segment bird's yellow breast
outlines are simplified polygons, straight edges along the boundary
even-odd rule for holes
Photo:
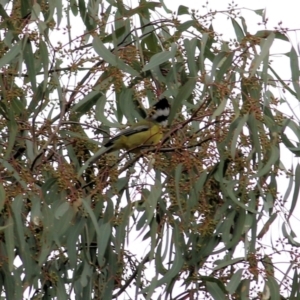
[[[134,135],[126,136],[121,136],[119,140],[117,142],[117,148],[121,149],[123,148],[127,150],[131,150],[140,146],[145,145],[155,145],[159,143],[162,139],[163,138],[163,134],[161,126],[155,124],[150,128],[148,130],[133,134]]]

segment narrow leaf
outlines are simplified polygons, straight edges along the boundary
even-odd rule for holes
[[[27,69],[27,73],[29,77],[33,91],[35,92],[37,88],[36,77],[34,62],[34,57],[31,42],[27,39],[25,39],[25,48],[23,53],[24,59]]]
[[[82,203],[84,208],[89,215],[94,226],[95,230],[96,231],[98,236],[102,235],[100,233],[100,232],[98,223],[95,215],[93,211],[88,203],[85,199],[82,199]]]
[[[7,64],[9,64],[21,51],[21,41],[20,41],[12,47],[0,60],[0,68],[1,68]]]
[[[188,99],[191,95],[193,91],[196,84],[196,79],[194,78],[189,78],[187,82],[180,88],[178,93],[173,103],[169,117],[169,123],[171,123],[174,118],[177,111],[181,106],[184,100]]]
[[[0,213],[1,213],[5,203],[6,195],[4,188],[1,182],[0,184]]]
[[[106,263],[103,258],[108,245],[108,243],[111,237],[111,232],[112,228],[110,223],[103,223],[99,228],[99,234],[97,234],[97,239],[98,251],[98,262],[100,266],[100,267],[104,265]]]
[[[293,46],[289,54],[290,58],[290,65],[292,76],[292,83],[296,92],[298,101],[300,101],[300,91],[299,78],[300,74],[299,67],[299,56],[296,52]]]
[[[189,12],[189,8],[187,6],[181,5],[178,7],[177,14],[178,15],[190,14]]]
[[[213,282],[206,282],[206,286],[208,291],[215,300],[224,300],[228,299],[224,292],[223,291],[219,286],[217,283]]]
[[[231,278],[229,283],[227,285],[227,291],[231,294],[235,293],[237,288],[239,285],[241,281],[242,276],[244,271],[243,269],[240,269],[236,271]]]
[[[237,39],[240,42],[245,36],[245,35],[242,29],[238,23],[237,23],[235,19],[231,18],[231,21],[234,28]]]
[[[281,299],[279,287],[278,283],[276,281],[273,276],[267,276],[267,282],[266,282],[270,290],[271,296],[271,298],[269,299],[275,300],[279,300]]]
[[[212,116],[211,117],[212,122],[214,120],[215,120],[216,117],[222,114],[226,106],[228,99],[226,98],[227,99],[223,99],[217,108],[214,112]]]
[[[298,202],[299,191],[300,187],[300,164],[298,163],[296,167],[295,174],[295,181],[294,192],[292,200],[291,205],[289,212],[288,219],[290,218],[293,213],[294,210]],[[290,190],[292,186],[290,184],[286,192],[288,192],[289,188]],[[293,182],[291,177],[290,183],[294,183]],[[286,197],[287,196],[283,197],[286,198]]]
[[[67,202],[63,202],[56,210],[54,215],[56,219],[60,219],[69,209],[73,209],[69,206],[71,205]]]
[[[152,69],[157,66],[158,66],[167,61],[173,57],[173,53],[168,51],[163,51],[165,52],[158,53],[152,56],[149,63],[143,67],[142,71],[146,71]]]
[[[10,215],[7,220],[6,223],[4,230],[5,242],[6,249],[8,258],[8,267],[10,272],[12,272],[14,267],[13,264],[15,258],[15,254],[14,247],[15,249],[14,238],[14,224],[12,216]]]
[[[133,76],[140,76],[138,72],[133,69],[133,68],[126,64],[105,47],[101,40],[97,37],[94,37],[93,41],[93,45],[95,50],[98,54],[101,57],[107,62],[113,66],[120,68],[122,71],[127,72]]]
[[[234,135],[232,139],[231,146],[231,157],[234,158],[235,158],[236,148],[237,150],[236,146],[238,138],[242,131],[245,124],[248,120],[249,115],[247,114],[241,118],[235,131],[234,130]]]
[[[261,53],[257,56],[255,58],[252,63],[250,70],[250,77],[252,77],[260,66],[261,63],[268,54],[271,46],[272,45],[275,38],[275,35],[272,31],[267,38],[264,41],[263,45],[261,49]]]
[[[279,150],[277,146],[272,145],[272,146],[269,159],[265,165],[259,170],[256,176],[259,177],[263,176],[264,175],[269,172],[274,164],[278,161],[279,157]]]
[[[184,45],[186,50],[189,70],[190,71],[190,75],[194,77],[197,73],[197,68],[196,70],[197,65],[195,62],[195,54],[197,42],[197,39],[195,38],[191,39],[185,39],[184,41]]]

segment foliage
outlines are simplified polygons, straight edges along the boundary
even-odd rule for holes
[[[276,39],[289,43],[284,27],[249,34],[246,21],[232,5],[225,13],[234,28],[236,40],[224,41],[220,33],[215,32],[211,21],[219,15],[212,11],[204,15],[180,5],[176,13],[170,13],[163,3],[143,0],[131,8],[122,0],[93,1],[1,0],[0,7],[1,22],[0,67],[1,100],[0,105],[1,146],[0,165],[1,178],[0,195],[1,256],[0,281],[2,296],[8,299],[37,298],[111,299],[127,293],[129,299],[259,299],[299,298],[298,245],[291,218],[298,200],[300,167],[287,171],[281,162],[282,145],[298,157],[300,139],[299,120],[290,118],[281,111],[281,104],[289,102],[276,96],[278,87],[295,99],[300,100],[298,52],[293,46],[286,55],[290,61],[292,79],[288,83],[272,65],[271,47]],[[145,116],[145,107],[152,105],[162,94],[169,99],[172,107],[168,128],[163,142],[155,148],[141,149],[139,154],[117,153],[101,156],[95,163],[91,163],[109,137],[126,122],[131,123]],[[283,195],[279,190],[278,179],[284,173],[290,181]],[[282,233],[272,239],[272,235],[277,219],[281,219]],[[286,254],[285,267],[279,267],[277,253]],[[286,133],[291,130],[297,141],[292,141]],[[254,11],[263,18],[263,11]]]

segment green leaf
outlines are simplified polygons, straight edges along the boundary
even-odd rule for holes
[[[18,245],[21,250],[21,252],[25,251],[24,226],[23,221],[21,215],[22,210],[23,206],[23,202],[22,195],[18,195],[14,200],[12,204],[12,211],[15,225],[15,229],[17,233],[16,239],[18,240]]]
[[[258,9],[253,11],[260,16],[263,16],[265,13],[265,9]]]
[[[215,300],[220,300],[224,299],[224,300],[228,299],[224,292],[217,283],[213,282],[207,282],[205,283],[208,291]]]
[[[175,255],[172,266],[171,267],[162,278],[157,281],[157,286],[160,286],[166,283],[167,284],[169,284],[173,278],[177,276],[179,274],[178,273],[182,267],[184,262],[182,253],[181,252],[180,247],[178,247],[179,243],[179,230],[177,225],[176,223],[174,228],[173,235],[173,236],[175,248]]]
[[[23,179],[21,178],[19,174],[10,163],[5,160],[4,160],[0,158],[0,164],[5,167],[22,187],[26,190],[27,190],[27,185]]]
[[[269,172],[274,164],[278,161],[279,157],[279,150],[277,146],[272,145],[271,147],[270,156],[266,164],[260,169],[256,175],[257,177],[261,177]]]
[[[21,53],[21,51],[22,45],[20,40],[17,44],[16,44],[0,59],[0,68],[1,68],[7,64],[11,63],[14,58],[19,54]]]
[[[122,37],[125,34],[126,30],[125,26],[122,26],[122,27],[115,29],[112,34],[107,35],[103,38],[102,42],[105,43],[109,43],[113,41],[113,35],[114,35],[118,38]]]
[[[60,219],[68,210],[72,209],[69,203],[70,202],[63,202],[56,210],[54,216],[56,219]]]
[[[196,84],[196,78],[189,78],[187,82],[181,87],[180,87],[177,95],[173,103],[170,114],[168,119],[169,123],[172,123],[173,120],[177,111],[180,109],[182,104],[184,100],[188,99],[191,95],[192,94]]]
[[[166,13],[171,14],[172,12],[172,10],[168,9],[165,4],[163,0],[159,0],[164,9]]]
[[[216,71],[215,80],[217,82],[222,82],[224,75],[228,77],[228,72],[229,74],[231,67],[232,69],[232,61],[234,57],[234,52],[232,52],[228,54],[226,58],[222,59],[218,66],[219,70]]]
[[[78,179],[89,166],[92,163],[96,161],[105,153],[106,153],[106,147],[101,147],[99,150],[94,153],[94,155],[89,158],[81,167],[78,171],[77,175]]]
[[[250,70],[250,77],[252,77],[260,66],[261,63],[269,53],[270,48],[272,45],[275,38],[275,35],[272,31],[267,38],[263,41],[261,48],[261,53],[255,57],[251,65]]]
[[[231,294],[235,293],[237,288],[239,285],[241,281],[244,270],[243,269],[239,269],[234,273],[229,282],[227,285],[227,291]]]
[[[292,286],[291,293],[290,292],[291,299],[296,300],[299,295],[300,291],[299,290],[299,286],[298,277],[299,279],[297,268],[295,268],[294,273]]]
[[[157,247],[156,251],[155,260],[155,264],[156,270],[160,275],[164,275],[167,271],[163,264],[163,261],[161,253],[162,247],[162,242],[160,242]]]
[[[164,63],[170,59],[174,57],[174,55],[172,52],[168,51],[164,51],[156,54],[152,56],[149,63],[143,67],[142,71],[144,72],[152,69]]]
[[[237,290],[237,294],[238,294],[241,300],[249,300],[249,291],[250,283],[250,279],[246,279],[242,280]]]
[[[198,24],[196,20],[188,20],[188,21],[181,23],[176,27],[179,32],[183,32],[190,28],[190,27],[194,27],[196,28]]]
[[[23,289],[22,287],[23,283],[21,279],[22,278],[24,274],[24,270],[22,266],[20,267],[15,267],[13,272],[15,281],[14,295],[15,299],[23,299]]]
[[[267,276],[267,280],[266,284],[268,285],[269,289],[270,289],[271,297],[270,299],[275,300],[279,300],[281,299],[279,286],[277,282],[276,281],[273,276]]]
[[[22,101],[17,98],[13,98],[15,99],[12,99],[11,103],[11,107],[14,112],[16,115],[20,115],[24,113],[25,109],[25,107]]]
[[[9,215],[6,221],[4,230],[5,242],[6,249],[8,261],[8,267],[10,272],[12,272],[14,267],[13,263],[14,263],[15,256],[15,252],[14,250],[15,246],[14,239],[14,224],[13,219],[11,215]]]
[[[300,164],[298,163],[296,167],[295,174],[295,178],[294,183],[295,181],[294,193],[292,199],[291,206],[289,212],[288,219],[291,217],[298,202],[299,191],[300,187]],[[284,197],[284,199],[287,199],[289,194],[288,190],[289,191],[291,190],[293,182],[293,178],[291,176],[289,186]]]
[[[299,67],[299,57],[294,48],[293,46],[289,54],[290,58],[290,65],[292,76],[292,83],[294,88],[296,92],[298,101],[300,101],[300,91],[299,78],[300,74]]]
[[[263,259],[261,261],[263,264],[265,268],[266,272],[270,277],[270,275],[273,276],[274,274],[274,267],[271,257],[268,255],[264,255]]]
[[[215,261],[215,265],[216,264],[218,265],[212,270],[216,270],[223,269],[225,267],[236,264],[236,263],[244,261],[244,258],[242,257],[238,257],[240,258],[235,258],[231,260],[227,260],[227,259],[219,261]]]
[[[145,211],[136,223],[136,230],[139,231],[144,227],[145,229],[145,225],[147,220],[147,212]]]
[[[36,21],[38,20],[40,15],[41,9],[40,5],[38,3],[34,3],[32,7],[30,19],[32,21]]]
[[[101,57],[107,62],[113,66],[120,68],[121,70],[130,74],[133,76],[137,76],[138,77],[140,76],[138,72],[133,69],[133,68],[126,64],[120,59],[109,51],[98,37],[94,37],[93,42],[93,46],[95,50],[98,54]]]
[[[176,166],[175,175],[175,186],[177,199],[181,199],[180,198],[179,186],[182,173],[182,164],[180,164]],[[179,203],[180,206],[180,201],[178,201]]]
[[[152,298],[154,292],[155,292],[156,287],[157,287],[158,276],[156,273],[156,277],[155,275],[151,280],[151,282],[149,286],[147,291],[147,295],[146,300],[150,300],[154,298]]]
[[[272,214],[268,220],[264,225],[260,232],[257,236],[257,239],[261,239],[264,235],[264,234],[268,232],[269,229],[271,224],[274,222],[278,215],[279,214],[276,213]]]
[[[238,41],[241,42],[241,41],[245,36],[245,35],[242,29],[235,19],[231,18],[231,21],[235,31],[236,36]]]
[[[97,235],[100,239],[101,234],[97,220],[95,215],[93,211],[88,203],[88,201],[84,199],[82,199],[82,203],[84,208],[89,215],[94,226],[95,231],[97,232]]]
[[[5,5],[10,1],[8,0],[4,0],[4,1],[2,0],[0,4],[0,14],[4,21],[6,21],[10,18],[9,16],[3,7],[3,5]],[[5,2],[7,3],[2,3]],[[10,27],[9,29],[11,29]]]
[[[221,234],[222,241],[223,241],[225,245],[228,244],[232,237],[232,229],[235,224],[234,219],[236,215],[236,211],[234,210],[227,212],[226,217],[226,218],[222,223],[217,229],[218,234]]]
[[[247,25],[244,17],[241,16],[240,19],[241,20],[244,33],[247,34],[248,32]]]
[[[112,227],[110,223],[103,223],[99,228],[99,234],[97,234],[97,239],[98,251],[98,262],[100,267],[102,267],[106,263],[104,259],[104,255],[106,250],[108,246],[108,242],[110,241],[111,235]]]
[[[212,115],[211,118],[212,121],[215,120],[216,117],[220,116],[223,112],[226,106],[228,99],[223,99],[217,108]]]
[[[86,4],[84,0],[79,0],[78,4],[79,8],[80,15],[82,19],[82,20],[86,27],[88,31],[94,30],[95,28],[95,23],[93,19],[91,18],[87,8],[85,5]]]
[[[123,245],[124,245],[126,233],[126,228],[129,224],[130,216],[132,212],[132,208],[131,204],[128,204],[126,207],[121,209],[122,220],[121,224],[120,224],[115,228],[116,232],[115,238],[116,238],[115,246],[116,248],[116,253],[119,255],[121,253]]]
[[[0,184],[0,213],[1,213],[5,203],[6,195],[4,188],[1,182]]]
[[[300,147],[295,147],[290,141],[286,134],[282,133],[282,136],[281,136],[283,144],[293,153],[294,153],[296,157],[300,157]]]
[[[237,221],[235,221],[233,229],[232,239],[228,242],[226,244],[226,249],[228,249],[235,248],[238,244],[239,243],[241,238],[245,231],[244,229],[245,223],[246,210],[240,210],[237,216]]]
[[[196,70],[197,65],[195,62],[195,54],[197,42],[198,40],[195,38],[191,39],[185,39],[184,41],[184,45],[186,50],[188,66],[189,68],[190,74],[192,77],[196,76],[197,72],[197,68]]]
[[[76,104],[72,107],[71,111],[73,112],[77,112],[84,113],[89,110],[89,108],[96,104],[97,99],[101,99],[102,95],[102,93],[98,91],[91,91],[89,94],[82,99]]]
[[[29,77],[33,91],[36,92],[37,86],[36,80],[36,76],[34,62],[35,59],[33,54],[31,42],[26,38],[25,37],[23,41],[24,43],[24,50],[23,54],[25,63],[27,68],[27,73]]]
[[[96,119],[101,122],[102,122],[102,124],[109,127],[110,128],[114,128],[119,126],[119,124],[117,123],[113,123],[108,119],[106,115],[104,115],[105,110],[105,106],[107,101],[106,95],[103,95],[97,100],[96,105]],[[112,116],[109,117],[112,118]]]
[[[256,214],[257,212],[258,211],[254,211],[256,210],[252,208],[245,205],[245,204],[238,200],[234,194],[234,190],[235,182],[233,181],[231,182],[229,182],[227,186],[227,192],[230,197],[231,200],[236,204],[245,210]]]
[[[85,260],[84,265],[81,275],[80,273],[80,282],[83,287],[87,286],[89,281],[89,277],[90,279],[92,275],[92,266],[90,266],[88,261],[86,261]],[[82,295],[84,298],[88,299],[88,296],[87,298]]]
[[[296,241],[295,241],[294,237],[295,235],[293,231],[292,230],[288,230],[291,232],[289,233],[286,227],[287,226],[284,222],[282,225],[282,231],[283,235],[288,241],[292,246],[300,247],[300,243]],[[291,228],[290,225],[289,227]]]
[[[123,118],[124,115],[128,121],[128,123],[133,124],[134,124],[137,116],[133,101],[133,90],[131,89],[123,89],[118,98],[118,105],[120,109],[121,113],[120,111],[121,118],[119,120],[120,122]]]
[[[269,65],[269,69],[276,78],[284,88],[285,89],[290,93],[292,94],[290,95],[296,96],[296,94],[285,82],[277,73],[272,67],[273,66]]]
[[[234,158],[235,158],[235,155],[237,147],[237,142],[238,138],[241,133],[243,129],[245,124],[248,120],[249,115],[247,114],[241,118],[235,131],[234,130],[234,135],[232,139],[231,148],[231,157]]]
[[[80,235],[83,229],[86,222],[85,218],[81,218],[81,219],[74,223],[70,224],[72,226],[69,226],[67,233],[66,231],[67,241],[66,240],[67,244],[66,250],[67,249],[70,266],[71,268],[75,268],[76,267],[77,259],[77,255],[78,249],[76,246],[76,244],[80,238]]]
[[[34,96],[35,97],[31,97],[33,98],[28,100],[30,101],[27,109],[29,113],[33,113],[37,110],[36,109],[44,95],[43,88],[44,90],[44,82],[43,82],[39,84]]]
[[[59,27],[63,16],[63,8],[62,1],[56,1],[56,6],[57,22],[57,27]]]
[[[62,278],[58,277],[57,281],[56,282],[56,288],[57,294],[57,298],[63,300],[67,300],[69,299],[68,295],[66,291],[65,284]],[[60,2],[62,1],[58,1],[56,2]]]
[[[289,119],[288,118],[285,122],[284,126],[283,127],[285,130],[285,127],[289,127],[297,137],[299,143],[300,141],[300,133],[299,124],[295,123],[293,120]]]
[[[205,58],[205,51],[206,45],[209,39],[209,34],[207,33],[203,33],[201,42],[200,47],[200,69],[203,74],[205,71],[205,66],[204,62]]]
[[[160,3],[152,1],[143,1],[139,8],[142,8],[143,10],[145,9],[149,9],[155,11],[155,8],[160,8],[163,6]]]
[[[248,121],[248,125],[250,133],[250,137],[252,142],[252,146],[254,149],[254,150],[258,155],[258,160],[260,163],[261,159],[261,147],[259,137],[258,135],[259,131],[257,124],[258,126],[258,121],[253,113],[252,112],[249,116]]]
[[[76,2],[76,0],[70,0],[70,5],[69,3],[72,12],[75,17],[78,15],[78,6]]]
[[[189,8],[186,6],[181,5],[178,7],[177,14],[178,15],[190,14],[189,12]]]
[[[228,54],[227,52],[220,52],[214,57],[213,64],[211,70],[211,74],[209,78],[207,83],[209,84],[213,82],[214,76],[215,78],[218,74],[216,72],[217,68],[219,68],[223,63],[225,61]]]
[[[49,55],[47,47],[44,41],[41,40],[40,43],[40,53],[42,61],[44,73],[44,79],[43,83],[44,83],[43,87],[43,91],[45,91],[47,86],[49,72],[48,71],[49,59]]]
[[[145,205],[146,205],[147,223],[146,222],[147,226],[152,221],[155,211],[157,207],[157,203],[161,195],[162,191],[162,187],[161,182],[157,179],[155,182],[155,184],[151,186],[151,190],[148,196]]]

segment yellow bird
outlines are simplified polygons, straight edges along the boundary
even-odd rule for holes
[[[144,145],[156,145],[162,140],[163,136],[163,132],[162,128],[167,125],[167,121],[170,111],[170,106],[167,99],[163,98],[156,103],[152,108],[150,113],[146,119],[140,121],[129,128],[124,130],[119,133],[114,137],[107,142],[104,146],[107,148],[105,152],[106,153],[122,149],[133,151],[137,148]]]

